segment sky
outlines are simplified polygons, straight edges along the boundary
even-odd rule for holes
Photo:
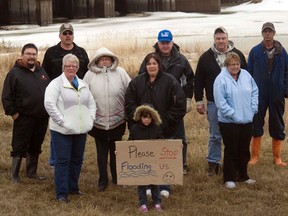
[[[137,41],[148,40],[152,40],[156,42],[158,32],[163,29],[169,29],[173,33],[174,41],[178,40],[185,43],[187,41],[212,41],[214,29],[220,26],[224,26],[228,32],[229,38],[235,40],[238,46],[242,46],[248,43],[257,44],[261,39],[261,27],[264,22],[273,22],[276,29],[276,35],[275,39],[278,39],[287,50],[288,48],[288,0],[264,0],[260,3],[255,4],[249,2],[237,6],[222,8],[220,14],[185,13],[183,12],[158,12],[136,13],[124,17],[106,18],[99,18],[76,20],[69,22],[74,26],[75,41],[78,45],[83,46],[92,43],[96,44],[102,41],[112,43],[116,43],[121,40],[128,40],[132,38]],[[60,24],[52,24],[46,27],[40,27],[36,25],[21,25],[9,26],[9,28],[15,30],[0,30],[0,41],[22,46],[27,42],[32,42],[39,46],[52,46],[59,42],[58,36]]]

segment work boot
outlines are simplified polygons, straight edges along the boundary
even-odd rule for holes
[[[42,180],[47,179],[47,178],[43,176],[39,176],[37,175],[37,171],[39,155],[40,154],[32,155],[28,153],[27,155],[26,162],[26,173],[28,178],[38,180]]]
[[[282,142],[283,141],[279,140],[273,138],[272,141],[272,147],[273,155],[274,163],[279,166],[282,167],[284,167],[288,164],[283,162],[282,162],[280,154],[281,154]]]
[[[22,157],[18,156],[16,157],[12,157],[12,161],[11,174],[11,182],[17,184],[19,184],[20,180],[19,173],[21,165]]]
[[[248,164],[251,165],[252,165],[256,164],[259,159],[261,144],[261,136],[259,137],[252,137],[251,148],[251,156],[250,160]]]
[[[208,176],[210,177],[216,175],[218,175],[219,170],[219,166],[220,166],[218,163],[208,162]]]

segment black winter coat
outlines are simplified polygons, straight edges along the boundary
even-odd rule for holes
[[[129,136],[128,140],[143,140],[160,139],[164,139],[164,136],[161,127],[157,125],[153,124],[146,126],[141,123],[135,123],[130,130]]]
[[[63,70],[62,69],[62,60],[65,55],[70,53],[77,56],[79,60],[79,68],[77,74],[77,76],[82,80],[84,76],[88,69],[87,67],[89,63],[89,59],[87,54],[85,50],[81,47],[77,46],[74,42],[74,46],[72,50],[64,50],[60,45],[60,41],[58,44],[47,49],[46,53],[45,53],[42,65],[51,80],[61,75]]]
[[[125,114],[130,128],[133,123],[135,123],[133,120],[133,115],[137,107],[144,104],[151,104],[158,112],[162,120],[161,128],[162,128],[166,138],[173,133],[176,122],[177,123],[183,118],[186,112],[186,97],[183,90],[181,86],[173,76],[169,74],[159,72],[154,82],[152,83],[148,80],[150,80],[148,73],[138,75],[130,82],[127,90],[125,96]]]
[[[216,78],[221,71],[221,69],[217,62],[215,58],[214,53],[211,48],[210,48],[200,56],[197,66],[195,75],[194,86],[194,91],[196,103],[198,101],[202,101],[204,96],[204,90],[205,88],[206,98],[209,102],[210,101],[214,102],[213,89],[213,85]],[[246,69],[247,69],[247,63],[245,57],[242,52],[235,48],[234,48],[230,51],[237,53],[239,56],[241,60],[241,68]]]
[[[173,75],[182,86],[183,89],[185,93],[186,97],[191,99],[193,96],[194,73],[190,64],[185,56],[179,52],[179,48],[180,49],[178,45],[174,43],[172,48],[171,55],[168,61],[168,65],[165,69],[164,64],[163,67],[164,71],[169,74]],[[146,71],[146,66],[144,60],[141,65],[139,70],[139,74],[147,72]],[[154,46],[155,50],[156,53],[160,54],[160,51],[157,42]],[[162,59],[161,54],[160,56]]]
[[[2,102],[6,115],[13,115],[17,113],[38,118],[47,118],[49,117],[44,107],[44,98],[45,90],[48,85],[50,80],[43,68],[37,65],[34,72],[29,69],[25,67],[21,64],[21,60],[18,60],[15,64],[13,68],[9,71],[5,79],[3,88],[2,97]]]

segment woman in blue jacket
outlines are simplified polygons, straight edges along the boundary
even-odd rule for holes
[[[252,134],[252,123],[254,114],[258,111],[258,88],[252,76],[245,70],[240,68],[240,58],[237,53],[232,52],[227,55],[223,66],[225,66],[215,80],[213,90],[215,102],[218,109],[218,118],[219,126],[225,148],[224,151],[224,157],[223,176],[226,188],[232,189],[236,187],[236,181],[244,182],[251,185],[257,181],[250,179],[247,173],[247,167],[250,157],[249,147]]]

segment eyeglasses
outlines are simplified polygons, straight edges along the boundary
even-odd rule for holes
[[[69,35],[73,35],[73,32],[70,31],[66,31],[61,34],[65,36]]]
[[[29,56],[35,56],[33,57],[37,56],[37,53],[33,53],[27,52],[25,53],[24,54],[24,55]]]
[[[79,67],[76,65],[64,65],[64,68],[71,68],[74,69]]]
[[[234,64],[229,64],[229,66],[235,67],[235,66],[239,67],[240,65],[240,63],[232,63]]]

